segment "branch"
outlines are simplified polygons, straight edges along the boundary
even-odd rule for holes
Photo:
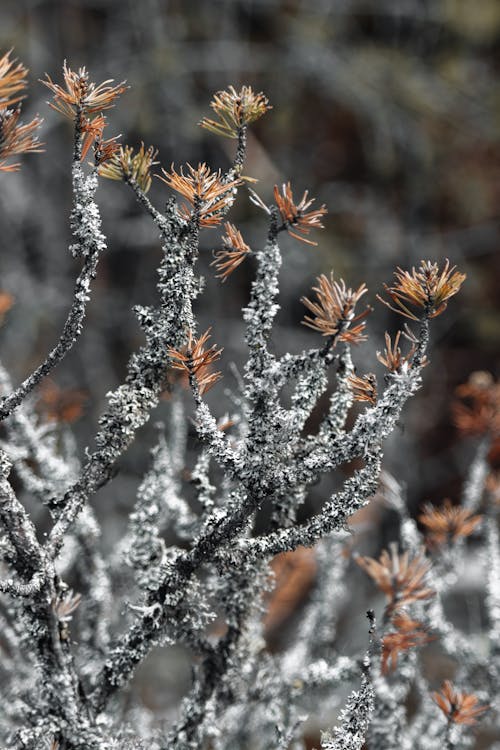
[[[295,549],[299,546],[313,546],[321,537],[334,532],[346,532],[346,525],[348,517],[365,504],[371,496],[375,493],[381,468],[381,449],[374,446],[371,453],[366,456],[366,465],[361,469],[356,471],[353,476],[345,481],[343,489],[335,493],[332,497],[324,506],[321,512],[313,516],[309,521],[287,529],[281,529],[270,534],[250,539],[241,539],[238,544],[239,551],[244,559],[269,559],[279,553]]]
[[[91,281],[95,278],[100,255],[106,248],[106,240],[101,231],[101,222],[98,206],[93,199],[98,185],[97,172],[93,171],[89,176],[85,176],[79,161],[74,161],[73,166],[73,208],[71,216],[71,227],[75,242],[70,248],[74,256],[84,257],[84,262],[75,284],[72,304],[58,342],[41,365],[21,383],[15,391],[0,401],[0,421],[4,419],[21,404],[26,397],[51,370],[65,357],[80,335],[89,297]]]

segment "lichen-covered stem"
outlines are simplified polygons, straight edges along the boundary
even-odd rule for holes
[[[74,255],[83,258],[83,264],[75,284],[72,304],[59,339],[42,364],[38,367],[8,396],[4,396],[0,402],[0,420],[5,419],[12,411],[18,407],[27,396],[38,384],[66,355],[73,346],[81,333],[90,293],[91,282],[95,277],[100,256],[106,247],[106,240],[101,231],[101,222],[98,206],[93,199],[98,185],[97,173],[93,171],[89,176],[85,176],[79,160],[73,163],[73,210],[71,216],[71,225],[75,242],[70,249]]]

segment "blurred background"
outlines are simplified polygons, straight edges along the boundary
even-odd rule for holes
[[[68,253],[72,135],[69,123],[47,107],[48,91],[37,81],[47,73],[58,83],[64,58],[72,68],[85,65],[94,81],[126,79],[131,88],[109,113],[108,135],[121,134],[124,143],[157,147],[163,167],[206,160],[212,167],[228,167],[233,144],[198,128],[215,90],[247,84],[267,95],[274,109],[252,127],[244,173],[258,179],[257,193],[270,202],[274,185],[290,180],[297,199],[306,189],[330,210],[317,249],[283,236],[282,290],[275,344],[278,352],[319,345],[318,335],[300,325],[304,310],[299,299],[309,292],[318,274],[332,269],[352,287],[367,281],[375,311],[369,320],[370,340],[355,351],[359,372],[381,372],[374,353],[383,348],[384,330],[395,331],[401,322],[374,299],[397,265],[407,269],[424,257],[442,263],[446,257],[467,275],[466,285],[432,327],[432,347],[423,390],[415,398],[387,449],[386,468],[408,487],[409,504],[415,509],[426,500],[457,499],[473,446],[457,437],[449,409],[454,388],[477,369],[498,373],[500,346],[500,211],[500,2],[493,0],[209,0],[2,0],[0,7],[0,50],[10,50],[30,69],[31,85],[23,116],[42,115],[45,154],[24,157],[20,173],[0,175],[0,289],[16,298],[1,331],[1,358],[17,383],[37,364],[57,338],[69,306],[77,266]],[[131,304],[148,304],[155,293],[155,269],[161,256],[156,232],[125,186],[103,180],[98,193],[109,248],[102,260],[82,339],[53,376],[60,388],[85,391],[84,416],[74,425],[82,448],[90,441],[107,392],[121,381],[128,356],[142,342]],[[245,358],[240,310],[248,299],[253,267],[248,261],[222,286],[210,266],[213,250],[220,247],[220,229],[203,232],[200,271],[206,278],[206,291],[198,307],[202,330],[212,324],[214,341],[224,347],[225,380],[208,395],[215,412],[222,415],[228,406],[223,387],[235,386],[227,363],[241,364]],[[107,491],[124,513],[132,505],[134,488],[147,464],[148,427],[143,441],[123,459],[122,473]],[[244,188],[230,218],[254,248],[265,240],[266,227],[262,212],[249,203]],[[150,197],[160,209],[169,194],[165,185],[154,179]],[[320,504],[330,488],[320,485],[311,501]],[[158,409],[158,419],[168,412],[167,402]]]

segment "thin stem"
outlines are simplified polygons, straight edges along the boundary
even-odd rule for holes
[[[89,296],[91,281],[95,278],[100,254],[106,247],[106,241],[101,231],[101,222],[98,208],[93,199],[98,186],[97,169],[93,171],[87,178],[84,174],[80,163],[82,146],[81,113],[79,107],[75,116],[74,132],[74,145],[72,178],[73,198],[73,209],[71,215],[71,227],[75,242],[70,249],[74,255],[84,257],[83,266],[76,280],[73,296],[73,301],[58,342],[48,355],[43,363],[32,372],[11,394],[0,401],[0,421],[2,421],[17,408],[47,374],[57,366],[71,349],[81,333]]]
[[[247,127],[243,126],[238,129],[238,136],[237,149],[233,164],[233,168],[235,173],[239,175],[240,174],[245,160],[247,143]]]
[[[146,194],[132,177],[124,176],[124,181],[133,191],[139,203],[144,207],[151,217],[156,225],[160,228],[163,236],[166,236],[167,232],[171,229],[171,224],[153,205]],[[168,210],[170,220],[172,217],[172,211]]]
[[[43,363],[35,370],[10,394],[0,401],[0,421],[2,421],[14,411],[34,389],[46,375],[52,371],[62,360],[74,345],[82,330],[82,326],[86,311],[90,281],[95,278],[99,256],[97,250],[94,255],[85,256],[84,264],[80,273],[77,278],[73,295],[73,302],[64,325],[60,338],[56,345],[50,352]]]
[[[420,322],[420,329],[418,342],[416,350],[412,360],[412,366],[414,369],[421,367],[429,342],[429,314],[427,310]]]

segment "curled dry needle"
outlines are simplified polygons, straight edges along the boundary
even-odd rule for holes
[[[429,599],[435,595],[435,591],[426,586],[425,578],[430,568],[430,563],[425,558],[423,551],[410,560],[408,551],[399,556],[396,545],[391,545],[391,552],[383,550],[378,561],[369,557],[357,557],[356,562],[375,582],[379,588],[385,595],[388,601],[386,608],[386,616],[389,616],[399,609],[417,601]]]
[[[451,267],[447,259],[444,268],[440,271],[438,264],[427,261],[422,261],[418,270],[413,267],[411,272],[405,271],[398,267],[395,273],[396,280],[392,287],[384,284],[384,289],[390,298],[391,303],[377,295],[378,299],[391,310],[412,320],[419,321],[419,316],[409,308],[408,304],[421,308],[430,319],[439,315],[446,309],[448,300],[457,293],[466,277],[464,274],[455,271],[455,266]]]
[[[454,542],[459,538],[469,536],[482,520],[482,515],[472,515],[471,510],[458,506],[453,506],[450,500],[446,499],[442,507],[436,507],[430,504],[424,505],[424,512],[418,516],[418,521],[425,527],[428,540],[431,546],[440,546],[450,542]]]
[[[84,159],[93,143],[98,139],[101,139],[107,121],[103,115],[99,115],[92,119],[84,119],[81,128],[82,133],[84,133],[84,138],[81,153],[81,159]]]
[[[486,712],[490,706],[484,705],[480,705],[477,696],[456,690],[450,680],[446,680],[441,687],[440,691],[436,691],[432,693],[432,698],[450,722],[457,724],[474,725],[477,721],[477,717]]]
[[[11,109],[25,97],[17,95],[26,88],[27,83],[26,79],[28,71],[23,64],[14,59],[9,58],[13,50],[8,50],[0,59],[0,109]]]
[[[84,159],[92,145],[94,146],[94,161],[97,166],[102,164],[111,159],[116,152],[120,149],[120,144],[116,142],[119,137],[118,135],[108,139],[103,139],[103,132],[107,124],[106,119],[103,115],[99,115],[92,119],[84,118],[81,124],[81,131],[84,136],[80,159]]]
[[[375,404],[377,400],[377,383],[375,375],[371,372],[360,377],[355,375],[351,375],[347,378],[347,382],[351,390],[356,401],[367,402],[371,404]]]
[[[283,222],[283,228],[293,237],[309,245],[315,246],[318,244],[310,240],[303,236],[309,234],[311,229],[320,229],[324,228],[321,219],[328,212],[324,203],[320,208],[310,211],[306,210],[311,206],[315,199],[308,199],[308,190],[305,191],[300,202],[295,204],[291,187],[290,182],[283,184],[280,192],[276,184],[274,188],[274,197]]]
[[[119,136],[115,136],[108,139],[102,139],[102,134],[96,138],[94,145],[94,161],[97,166],[101,166],[110,161],[120,149],[121,147],[117,140]]]
[[[201,227],[210,227],[216,225],[221,221],[226,211],[233,204],[235,188],[242,183],[240,177],[225,183],[222,178],[221,171],[211,172],[210,168],[204,163],[199,163],[196,169],[188,163],[186,175],[182,166],[177,173],[172,164],[170,173],[162,169],[163,176],[155,175],[171,188],[180,194],[189,202],[190,206],[183,204],[178,208],[182,218],[188,221],[195,215]]]
[[[223,225],[227,233],[222,238],[223,248],[214,252],[214,260],[211,264],[220,272],[216,276],[225,282],[229,276],[244,260],[251,252],[250,248],[244,241],[240,231],[231,223],[227,222]]]
[[[159,163],[156,159],[159,151],[152,146],[146,149],[143,142],[138,150],[135,154],[132,146],[120,146],[108,161],[99,167],[99,174],[106,178],[114,180],[129,180],[134,181],[143,192],[147,193],[151,186],[151,167]]]
[[[407,651],[411,648],[422,646],[431,641],[433,637],[429,635],[422,623],[413,619],[406,613],[402,611],[395,614],[391,621],[394,628],[394,630],[386,634],[382,639],[382,671],[385,674],[396,669],[398,660],[400,654]]]
[[[63,67],[64,87],[54,83],[48,74],[46,74],[47,80],[40,81],[51,90],[54,95],[54,101],[49,103],[49,106],[63,115],[73,120],[77,115],[85,117],[102,112],[104,110],[114,106],[114,100],[126,90],[125,81],[111,87],[114,80],[110,79],[98,84],[89,81],[89,77],[85,67],[80,67],[77,72],[70,69],[65,61]]]
[[[169,354],[172,360],[172,368],[195,378],[200,394],[206,393],[223,375],[219,372],[210,372],[209,369],[214,362],[218,360],[223,350],[222,348],[219,349],[214,345],[205,350],[205,345],[210,337],[211,327],[198,339],[194,338],[191,331],[189,332],[188,341],[185,347],[181,350],[170,349]]]
[[[111,159],[116,152],[120,149],[120,145],[117,141],[118,136],[103,140],[103,132],[107,124],[106,119],[103,115],[99,115],[92,119],[84,118],[81,127],[81,131],[84,136],[80,159],[84,159],[92,145],[94,146],[94,160],[96,165],[100,165]]]
[[[357,343],[367,338],[364,334],[366,322],[359,322],[368,315],[372,308],[368,308],[356,316],[355,311],[356,305],[364,294],[368,291],[364,283],[355,291],[346,287],[344,280],[335,281],[332,272],[329,279],[324,273],[317,280],[317,286],[312,288],[316,293],[317,301],[313,302],[303,296],[300,301],[313,313],[313,317],[305,316],[303,324],[319,332],[324,336],[330,336],[347,343]]]
[[[492,436],[500,435],[500,383],[496,382],[491,374],[487,372],[479,371],[471,374],[467,383],[458,386],[455,392],[459,399],[453,404],[452,409],[454,421],[459,430],[465,434],[472,435],[490,434]]]
[[[227,91],[220,91],[215,94],[210,106],[217,116],[219,121],[204,118],[200,121],[200,126],[216,134],[231,138],[237,138],[240,129],[253,122],[262,116],[271,108],[266,97],[262,92],[256,93],[248,86],[244,86],[238,91],[230,85]]]

